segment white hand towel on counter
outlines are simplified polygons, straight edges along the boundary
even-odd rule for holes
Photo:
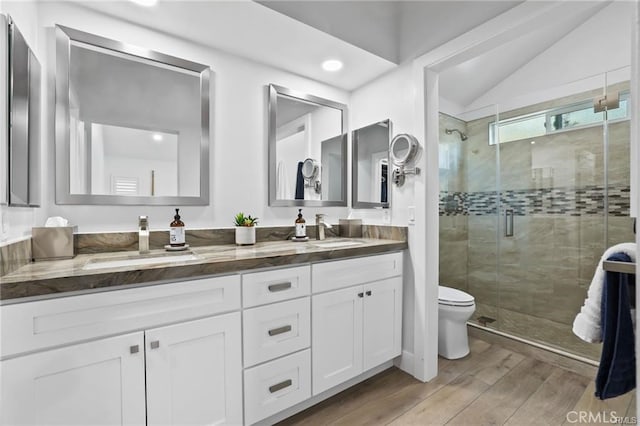
[[[602,294],[606,273],[603,269],[603,262],[615,253],[623,253],[629,256],[636,263],[637,243],[622,243],[609,248],[605,252],[601,258],[595,272],[588,291],[587,297],[580,312],[576,317],[573,324],[573,333],[581,339],[590,343],[598,343],[602,341],[601,318],[601,306]]]

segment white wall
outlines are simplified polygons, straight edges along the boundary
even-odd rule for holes
[[[389,118],[392,123],[392,134],[412,133],[414,124],[414,104],[416,95],[412,79],[411,64],[400,67],[396,70],[352,92],[350,108],[350,117],[349,126],[351,130],[357,129]],[[408,226],[408,207],[413,206],[414,194],[414,179],[408,175],[406,182],[401,188],[392,184],[389,192],[391,205],[391,224],[398,226]],[[362,210],[353,210],[351,216],[357,218],[362,218],[365,223],[381,224],[385,222],[383,210],[360,209]]]
[[[46,215],[43,208],[27,208],[9,207],[5,205],[0,205],[0,245],[6,244],[31,236],[31,227],[44,221]],[[17,25],[24,37],[27,43],[42,62],[42,52],[40,48],[36,4],[29,2],[14,2],[2,1],[0,4],[0,13],[9,14]],[[7,103],[7,94],[4,90],[0,92],[0,102]],[[0,128],[0,131],[5,132],[5,128]],[[45,196],[43,193],[43,203]],[[44,179],[43,175],[40,179]]]
[[[400,67],[394,71],[352,92],[350,108],[350,129],[357,129],[389,118],[392,123],[392,134],[407,133],[414,134],[415,119],[414,114],[416,92],[414,88],[411,64]],[[412,256],[406,256],[404,268],[403,321],[403,351],[410,354],[414,353],[414,297],[415,299]],[[391,223],[396,226],[407,226],[409,222],[409,207],[415,207],[415,177],[408,176],[405,184],[401,187],[391,184],[389,190],[391,206]],[[379,209],[361,209],[352,211],[351,217],[363,218],[364,223],[383,224],[385,220],[383,211]],[[411,237],[415,229],[410,225],[409,251],[413,254],[416,250],[417,246],[425,242]],[[402,364],[412,364],[411,360],[403,360]],[[407,367],[407,371],[413,372],[413,365]],[[421,144],[420,136],[416,134]]]
[[[640,174],[638,170],[640,163],[640,100],[638,97],[640,90],[640,2],[636,2],[635,9],[631,14],[632,30],[632,48],[631,73],[632,77],[631,82],[631,93],[634,95],[631,100],[632,104],[631,109],[634,119],[631,120],[631,145],[630,149],[631,173],[631,192],[630,196],[631,206],[630,216],[638,218],[640,211],[640,198],[639,194],[640,182]],[[637,236],[639,243],[640,241],[640,236]],[[640,295],[640,289],[636,290]],[[637,314],[640,316],[640,309]],[[640,358],[637,363],[640,365]],[[637,370],[640,375],[640,368]],[[637,397],[640,401],[640,396]]]
[[[267,177],[267,84],[273,83],[347,104],[350,96],[346,92],[284,71],[275,69],[118,20],[62,2],[45,2],[38,5],[39,27],[39,40],[47,55],[42,55],[43,69],[47,70],[47,105],[53,105],[53,65],[55,61],[52,28],[56,23],[209,65],[213,71],[211,95],[211,156],[210,163],[211,205],[204,207],[181,207],[181,214],[188,228],[232,226],[233,215],[239,211],[259,217],[261,225],[292,225],[298,212],[296,208],[268,208]],[[56,205],[54,191],[53,112],[49,110],[45,120],[46,149],[43,154],[45,161],[43,172],[47,182],[43,195],[48,215],[58,215],[69,218],[71,222],[78,225],[80,232],[135,230],[138,215],[145,214],[149,216],[151,229],[166,229],[172,218],[172,206],[84,206]],[[324,211],[332,222],[348,214],[348,208],[306,208],[302,211],[308,220],[315,212]]]

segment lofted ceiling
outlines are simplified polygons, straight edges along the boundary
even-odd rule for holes
[[[75,4],[138,25],[159,31],[295,73],[349,91],[353,90],[395,68],[398,64],[412,59],[517,5],[521,1],[367,1],[278,1],[256,2],[245,0],[222,1],[160,0],[156,6],[147,8],[125,1],[101,1],[75,0]],[[344,62],[344,69],[331,74],[321,69],[320,64],[328,58],[338,58]]]
[[[395,68],[396,64],[383,58],[252,1],[245,0],[223,1],[160,0],[157,5],[148,8],[126,1],[98,1],[76,0],[76,6],[106,14],[121,20],[175,36],[205,46],[216,49],[297,74],[349,91]],[[321,62],[334,57],[342,59],[345,67],[338,72],[329,73],[321,69]]]
[[[397,64],[411,60],[470,30],[475,27],[523,2],[506,0],[476,0],[370,1],[322,1],[314,0],[296,1],[266,0],[258,3],[357,46]]]
[[[548,22],[530,31],[525,31],[520,35],[485,53],[446,70],[440,74],[440,93],[448,100],[460,106],[466,106],[471,104],[482,95],[527,64],[534,58],[550,48],[560,40],[601,10],[604,5],[592,2],[590,7],[575,8],[573,15],[567,16],[554,22]]]
[[[352,91],[405,63],[487,22],[525,2],[508,0],[338,1],[296,0],[259,1],[239,0],[224,1],[200,0],[160,0],[155,7],[145,8],[127,1],[102,1],[76,0],[77,5],[138,25],[168,34],[322,82],[347,91]],[[557,44],[577,28],[581,27],[609,3],[605,1],[570,1],[569,12],[535,28],[528,28],[499,47],[447,70],[441,74],[441,93],[454,105],[467,106],[479,99]],[[344,69],[332,73],[321,70],[320,63],[330,57],[344,61]],[[529,0],[526,4],[540,9],[559,1]]]
[[[512,102],[517,98],[526,95],[530,96],[535,93],[539,96],[559,95],[558,88],[583,81],[575,86],[585,89],[584,85],[602,85],[604,73],[626,67],[631,63],[631,47],[630,43],[632,2],[571,2],[571,14],[556,15],[553,20],[545,19],[533,28],[478,56],[442,71],[439,78],[440,96],[446,100],[448,114],[453,114],[481,109],[493,103]],[[594,31],[594,28],[607,28],[607,32]],[[585,81],[597,75],[602,76],[590,82]]]

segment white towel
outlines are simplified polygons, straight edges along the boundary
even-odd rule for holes
[[[606,274],[603,268],[603,262],[615,253],[623,253],[627,255],[635,262],[636,258],[637,247],[636,243],[623,243],[614,246],[606,250],[599,262],[588,291],[587,297],[581,311],[576,317],[573,324],[573,333],[581,339],[590,343],[598,343],[602,341],[601,318],[601,304],[603,287]]]
[[[276,194],[276,199],[281,200],[287,200],[295,198],[292,193],[291,186],[288,179],[287,174],[286,166],[284,161],[279,161],[277,167],[277,174],[276,183],[277,187]]]

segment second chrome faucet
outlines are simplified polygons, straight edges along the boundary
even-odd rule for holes
[[[142,254],[149,253],[149,231],[148,216],[139,216],[139,253]]]
[[[331,225],[325,222],[325,219],[326,215],[324,214],[316,214],[315,219],[316,217],[316,239],[319,240],[323,240],[326,238],[325,233],[325,229],[331,229],[332,227]]]

